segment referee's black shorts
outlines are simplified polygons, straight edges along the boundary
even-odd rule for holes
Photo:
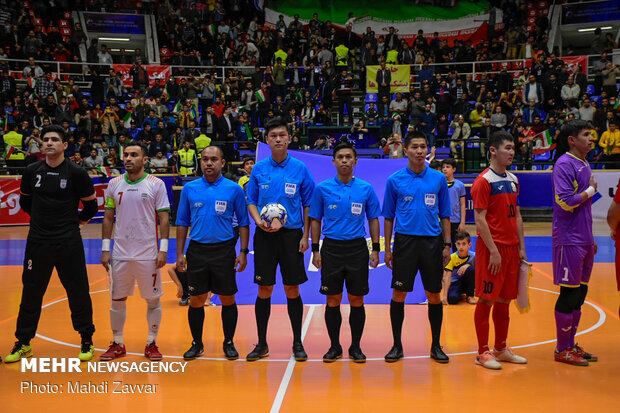
[[[417,272],[420,272],[423,285],[425,290],[431,293],[441,293],[443,272],[443,239],[441,235],[437,236],[413,236],[396,233],[394,238],[393,257],[393,267],[392,288],[401,291],[413,291],[414,282]]]
[[[236,258],[235,245],[235,237],[234,239],[216,243],[201,243],[191,240],[186,253],[188,286],[190,295],[195,296],[201,295],[210,291],[215,294],[222,295],[234,295],[237,291],[235,263]]]
[[[303,236],[303,230],[282,228],[276,232],[267,232],[257,228],[255,232],[253,241],[255,269],[254,282],[260,286],[271,286],[276,284],[276,269],[279,264],[282,277],[283,285],[300,285],[307,281],[307,277],[305,269],[303,253],[299,253],[299,243]]]
[[[320,251],[322,263],[320,293],[327,295],[336,295],[343,292],[343,286],[346,280],[346,289],[349,294],[357,296],[363,296],[369,293],[369,253],[367,243],[364,237],[351,240],[337,240],[325,238]]]

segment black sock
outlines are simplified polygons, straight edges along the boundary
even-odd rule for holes
[[[366,318],[365,308],[363,304],[361,306],[357,307],[350,306],[350,312],[349,321],[351,332],[352,339],[351,346],[353,348],[360,348],[360,343],[361,337],[363,332]]]
[[[402,327],[404,319],[404,302],[396,302],[393,300],[391,300],[390,307],[390,316],[392,328],[393,337],[394,341],[394,345],[402,349],[402,343],[401,339]]]
[[[194,342],[198,344],[202,343],[203,328],[204,320],[205,315],[203,306],[197,307],[191,307],[191,305],[188,309],[188,320],[192,336]]]
[[[231,304],[233,305],[224,306],[223,304],[222,309],[221,316],[225,342],[232,342],[235,333],[238,317],[238,309],[236,303]]]
[[[293,342],[301,342],[301,336],[303,313],[303,303],[300,295],[297,297],[292,299],[287,297],[287,307],[293,333]]]
[[[326,305],[325,314],[325,321],[331,343],[331,347],[340,347],[339,338],[340,331],[342,320],[342,316],[340,310],[340,306],[331,307]]]
[[[431,328],[432,338],[432,346],[438,346],[440,341],[440,336],[442,323],[443,313],[443,304],[432,304],[428,303],[428,316]]]
[[[81,343],[84,344],[92,344],[93,342],[92,338],[92,334],[83,334],[85,335],[81,335]]]
[[[266,338],[268,322],[269,322],[271,307],[271,298],[264,298],[257,297],[255,304],[255,313],[256,319],[259,344],[267,344]]]
[[[177,272],[177,276],[182,286],[183,292],[183,298],[188,298],[189,296],[189,289],[187,276],[187,272],[179,272],[181,271]]]

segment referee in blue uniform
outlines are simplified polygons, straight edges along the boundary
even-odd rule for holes
[[[275,118],[266,123],[266,140],[271,149],[271,156],[256,163],[247,186],[247,198],[248,210],[257,227],[253,239],[255,269],[254,281],[258,286],[258,294],[255,305],[255,311],[258,335],[258,344],[247,356],[247,361],[254,361],[269,354],[266,336],[271,307],[271,297],[276,279],[276,267],[280,266],[287,302],[288,312],[293,332],[293,355],[296,361],[307,361],[307,355],[303,347],[301,337],[303,310],[303,303],[299,293],[299,285],[307,281],[304,265],[303,253],[309,248],[308,242],[310,226],[309,212],[311,199],[314,188],[314,181],[306,165],[288,155],[288,146],[291,140],[285,119]],[[279,229],[268,228],[262,220],[259,211],[268,203],[278,203],[284,206],[288,214],[285,226]]]
[[[245,204],[245,195],[243,189],[237,184],[223,177],[221,171],[225,163],[222,150],[214,145],[203,149],[200,164],[203,176],[185,185],[182,190],[176,218],[177,232],[177,268],[181,271],[187,271],[188,286],[190,294],[188,313],[188,320],[193,340],[191,347],[183,356],[187,360],[195,359],[204,353],[202,338],[205,313],[204,307],[209,291],[219,295],[222,305],[221,317],[224,335],[223,351],[227,359],[234,360],[239,357],[233,342],[238,316],[238,311],[235,300],[237,289],[235,271],[240,272],[246,268],[249,237],[249,221]],[[236,256],[235,247],[237,239],[233,227],[234,216],[238,220],[241,243],[240,255]],[[185,257],[183,253],[189,229],[191,226],[190,241]]]
[[[440,298],[443,268],[450,258],[450,219],[451,211],[449,193],[446,177],[443,173],[429,168],[425,163],[428,147],[426,136],[420,132],[412,132],[405,137],[405,148],[409,161],[407,167],[391,175],[387,180],[382,214],[385,218],[385,263],[393,272],[392,282],[393,296],[390,305],[390,314],[394,344],[384,359],[388,362],[394,362],[404,357],[401,336],[404,314],[404,302],[408,292],[413,290],[415,276],[419,269],[428,301],[428,314],[432,335],[430,357],[441,363],[446,363],[450,360],[443,351],[439,343],[443,314],[443,308]],[[392,232],[394,228],[394,218],[396,221],[393,254],[391,248]]]
[[[378,218],[381,214],[379,201],[371,184],[353,176],[353,169],[357,162],[356,150],[349,142],[338,144],[334,149],[333,162],[337,170],[337,177],[319,183],[314,192],[310,209],[313,259],[313,264],[321,270],[321,285],[320,292],[326,296],[325,321],[331,343],[329,350],[323,357],[324,362],[333,362],[342,357],[342,348],[339,341],[339,337],[342,320],[340,307],[345,280],[350,306],[349,321],[352,339],[348,354],[354,362],[363,363],[367,360],[361,349],[360,342],[365,322],[365,311],[362,298],[369,292],[369,255],[364,224],[368,220],[372,243],[372,252],[370,256],[370,265],[374,268],[378,266],[380,245],[379,243],[380,229]],[[319,243],[322,219],[324,223],[323,229],[324,239],[319,253]]]

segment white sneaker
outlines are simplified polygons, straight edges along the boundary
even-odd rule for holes
[[[475,359],[475,363],[484,367],[488,369],[498,370],[502,369],[501,364],[497,361],[495,357],[490,351],[487,351],[482,354],[478,354]]]
[[[508,362],[518,364],[527,364],[527,359],[521,356],[516,355],[510,348],[506,348],[506,349],[501,351],[493,350],[492,354],[493,354],[497,361]]]

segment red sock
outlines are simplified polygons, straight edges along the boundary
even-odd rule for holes
[[[495,330],[495,350],[504,350],[506,347],[506,343],[507,337],[510,318],[509,315],[509,303],[504,303],[496,302],[493,307],[493,318]]]
[[[489,330],[489,317],[492,307],[479,301],[476,306],[474,317],[475,328],[479,346],[478,353],[481,354],[489,350],[488,344]]]

